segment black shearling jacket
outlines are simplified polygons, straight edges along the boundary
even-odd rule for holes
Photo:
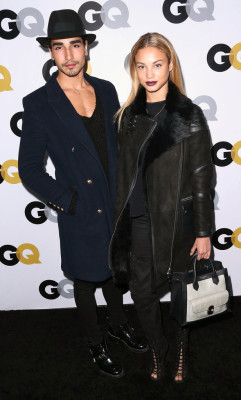
[[[178,91],[180,90],[170,81],[166,101],[164,125],[160,125],[157,120],[146,115],[145,111],[146,99],[145,90],[141,88],[132,104],[126,109],[121,124],[121,128],[118,134],[119,157],[117,175],[117,186],[115,212],[115,227],[110,246],[110,264],[115,282],[119,285],[127,285],[129,278],[130,248],[131,240],[129,202],[130,196],[134,187],[137,175],[139,158],[144,145],[148,140],[148,147],[145,155],[143,175],[146,201],[150,218],[152,237],[154,286],[158,289],[171,271],[180,271],[184,270],[188,261],[191,248],[196,237],[211,236],[213,227],[212,204],[210,195],[213,166],[211,160],[211,148],[210,135],[206,120],[201,109]]]

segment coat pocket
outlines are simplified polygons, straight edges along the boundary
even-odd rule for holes
[[[193,199],[192,195],[181,200],[182,218],[182,239],[184,239],[190,236],[191,235],[193,235],[194,229],[193,210]]]

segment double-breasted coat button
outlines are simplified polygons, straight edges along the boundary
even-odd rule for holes
[[[99,209],[97,210],[98,214],[102,214],[103,210],[102,212],[102,209]]]
[[[87,182],[88,184],[92,184],[94,182],[90,179],[88,179]]]
[[[72,152],[74,152],[75,148],[76,147],[72,147]]]

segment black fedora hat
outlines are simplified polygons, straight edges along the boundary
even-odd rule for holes
[[[51,39],[63,39],[73,37],[81,37],[85,40],[87,40],[89,44],[95,40],[96,36],[95,34],[86,34],[83,23],[78,13],[73,10],[69,9],[64,9],[58,10],[52,12],[50,16],[48,26],[47,37],[39,37],[35,39],[44,47],[48,47]]]

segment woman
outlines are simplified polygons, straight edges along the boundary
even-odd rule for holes
[[[210,153],[210,137],[206,121],[201,109],[185,96],[180,69],[175,51],[171,43],[163,36],[157,33],[148,33],[140,37],[132,49],[130,59],[130,70],[132,81],[132,88],[129,98],[117,114],[119,125],[118,139],[119,151],[119,163],[117,175],[116,216],[115,228],[110,247],[110,262],[115,282],[119,285],[129,284],[132,298],[152,352],[152,364],[150,375],[152,380],[159,380],[164,374],[164,361],[169,346],[163,333],[159,300],[161,291],[173,271],[180,271],[184,270],[191,255],[197,250],[197,259],[209,258],[211,249],[210,238],[212,231],[212,209],[210,195],[212,168]],[[188,330],[178,328],[177,343],[177,361],[174,373],[174,381],[180,383],[187,377],[187,360]]]

